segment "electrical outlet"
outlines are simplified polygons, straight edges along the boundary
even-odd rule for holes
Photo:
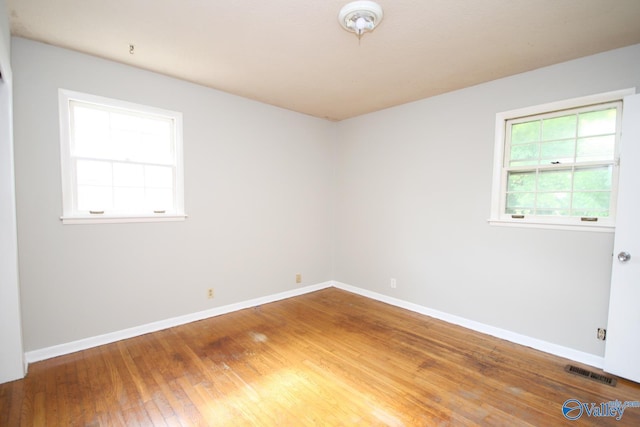
[[[295,278],[296,284],[298,284],[302,283],[302,276],[299,272],[298,274],[296,274]]]
[[[598,339],[603,341],[606,340],[606,329],[602,328],[598,328],[597,331],[597,337]]]
[[[395,278],[391,278],[390,281],[390,287],[394,289],[397,288],[397,282]]]
[[[207,294],[209,299],[215,298],[214,297],[214,290],[213,288],[209,288]]]

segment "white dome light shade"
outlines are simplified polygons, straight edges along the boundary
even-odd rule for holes
[[[380,22],[383,17],[383,12],[381,7],[376,3],[372,1],[354,1],[344,6],[340,11],[338,17],[339,22],[347,31],[354,32],[360,38],[364,32],[372,31]]]

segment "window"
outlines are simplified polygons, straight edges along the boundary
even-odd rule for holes
[[[60,110],[63,213],[62,223],[125,222],[184,220],[182,172],[182,120],[181,113],[60,89],[59,94]]]
[[[622,97],[635,91],[627,90],[498,114],[496,120],[496,154],[494,162],[494,180],[491,223],[503,225],[516,225],[606,231],[612,231],[615,224],[615,214],[619,153],[620,127],[622,112]]]

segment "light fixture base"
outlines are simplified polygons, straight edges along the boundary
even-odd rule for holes
[[[381,6],[372,1],[363,0],[365,1],[355,1],[347,4],[339,11],[338,19],[343,28],[348,31],[353,32],[360,38],[366,32],[372,31],[379,24],[383,17],[383,12]]]

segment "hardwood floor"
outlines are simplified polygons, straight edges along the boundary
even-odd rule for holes
[[[377,425],[400,426],[466,425],[640,425],[640,407],[627,408],[621,419],[583,415],[576,421],[567,421],[562,414],[563,403],[569,399],[598,404],[613,401],[640,401],[640,384],[619,379],[616,388],[564,372],[569,361],[332,288],[32,364],[26,379],[0,385],[0,426],[82,426],[153,425],[186,426],[245,425],[284,426]]]

